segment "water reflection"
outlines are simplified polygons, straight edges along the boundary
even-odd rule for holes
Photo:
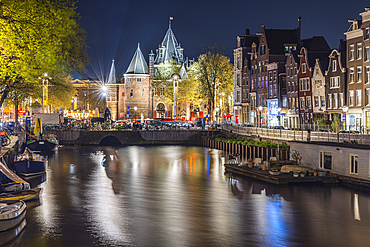
[[[41,205],[27,210],[27,219],[30,223],[25,229],[22,239],[22,244],[30,246],[50,245],[69,246],[240,246],[246,245],[253,246],[367,246],[367,232],[370,228],[370,196],[335,186],[278,186],[229,174],[224,174],[225,155],[222,151],[198,147],[165,146],[157,147],[129,146],[115,149],[110,147],[61,148],[56,156],[49,161],[48,179],[42,186]]]

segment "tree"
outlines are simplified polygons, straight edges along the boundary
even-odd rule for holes
[[[198,88],[200,96],[208,102],[209,108],[211,112],[214,112],[215,107],[216,103],[214,99],[222,97],[222,93],[229,95],[233,90],[234,81],[233,76],[233,66],[230,62],[230,59],[223,55],[221,51],[216,47],[209,47],[207,52],[205,54],[201,54],[198,58],[198,61],[191,65],[188,74],[198,82]]]
[[[0,107],[8,96],[10,92],[16,92],[11,94],[12,97],[40,95],[41,91],[40,83],[38,78],[46,72],[54,78],[48,83],[55,84],[55,91],[61,86],[59,89],[64,89],[67,85],[60,82],[66,79],[72,70],[79,71],[83,71],[84,67],[88,60],[86,51],[85,36],[84,30],[80,28],[78,22],[80,16],[75,12],[76,8],[74,0],[60,0],[48,1],[30,0],[26,1],[20,0],[2,0],[0,6]],[[13,100],[18,101],[15,97]]]

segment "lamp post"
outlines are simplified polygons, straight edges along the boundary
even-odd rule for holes
[[[260,128],[262,128],[262,114],[263,106],[261,105],[259,106],[260,116]]]
[[[342,109],[344,113],[344,127],[345,131],[347,128],[346,125],[347,127],[346,122],[346,115],[348,111],[348,107],[347,106],[343,106]]]
[[[44,73],[42,78],[40,76],[39,79],[42,79],[42,92],[43,92],[42,99],[42,113],[49,113],[48,106],[48,80],[51,79],[49,80],[53,79],[50,77],[49,78],[47,73]],[[46,106],[46,110],[45,108]]]
[[[134,121],[136,121],[136,112],[138,108],[137,107],[136,105],[134,108],[135,112]]]

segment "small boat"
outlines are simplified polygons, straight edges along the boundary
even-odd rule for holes
[[[0,202],[11,201],[21,201],[19,200],[26,201],[36,199],[38,198],[41,191],[41,188],[36,188],[32,189],[28,189],[14,192],[8,192],[0,193]]]
[[[0,246],[5,246],[3,245],[10,246],[15,246],[15,244],[20,238],[20,237],[23,233],[23,229],[26,227],[27,223],[26,219],[25,218],[22,222],[15,227],[11,229],[1,232],[0,233]]]
[[[34,151],[37,151],[49,153],[57,150],[58,148],[58,140],[55,138],[47,138],[49,139],[31,140],[27,142],[26,143],[26,147]]]
[[[13,192],[28,189],[30,189],[30,184],[22,179],[4,164],[0,161],[0,192]]]
[[[21,176],[26,176],[24,177],[39,175],[45,173],[46,169],[46,163],[47,161],[44,156],[42,156],[33,152],[28,148],[26,146],[24,153],[17,156],[16,159],[9,167],[11,169],[17,174]]]
[[[3,231],[16,227],[19,224],[24,220],[26,213],[27,206],[26,206],[25,202],[21,201],[17,201],[19,202],[7,203],[0,203],[0,232]]]
[[[42,127],[41,118],[37,118],[36,121],[34,129],[34,133],[35,137],[32,136],[33,140],[26,142],[25,146],[34,151],[46,152],[50,153],[48,152],[56,151],[58,147],[58,141],[55,135],[51,134],[47,136],[43,136],[43,131]],[[27,132],[26,132],[26,133],[30,134]]]

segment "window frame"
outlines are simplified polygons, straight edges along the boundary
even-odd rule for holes
[[[358,167],[359,169],[358,162],[358,155],[356,154],[350,154],[349,157],[349,174],[356,175],[358,175]],[[354,161],[354,164],[352,164],[352,161]]]
[[[333,153],[328,151],[319,151],[319,168],[325,170],[333,170]],[[330,168],[326,167],[325,160],[325,155],[329,156],[330,153]]]

